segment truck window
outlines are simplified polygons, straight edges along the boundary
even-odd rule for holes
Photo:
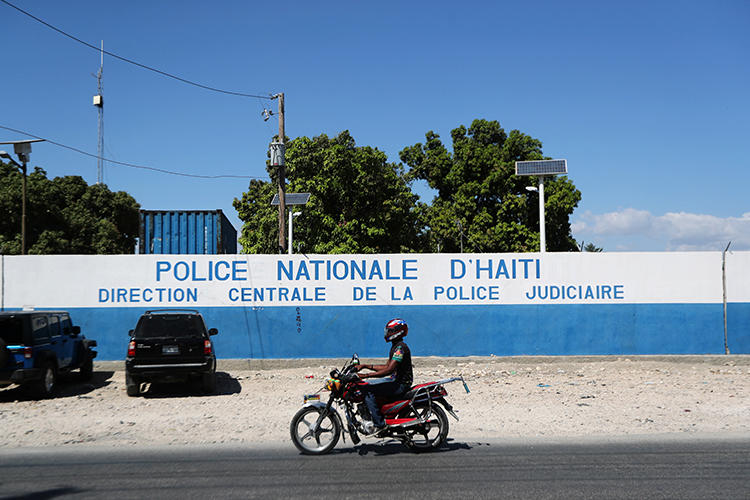
[[[23,321],[21,318],[10,316],[12,317],[0,317],[0,337],[5,341],[7,345],[24,345],[23,336]]]
[[[205,326],[202,320],[199,316],[187,315],[155,315],[141,318],[135,330],[135,337],[140,338],[171,337],[177,338],[186,337],[206,336]]]
[[[47,316],[37,316],[32,319],[32,333],[35,343],[44,343],[49,342],[49,334]]]
[[[56,315],[50,315],[48,318],[48,325],[49,333],[51,337],[59,337],[61,333],[60,328],[59,317]]]
[[[67,315],[62,315],[60,318],[61,327],[63,334],[71,335],[72,331],[72,321],[71,321],[69,316]]]

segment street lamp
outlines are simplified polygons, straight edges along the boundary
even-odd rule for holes
[[[290,255],[292,254],[293,232],[293,218],[301,214],[303,212],[294,212],[291,210],[289,210],[289,214],[288,219],[289,217],[288,226],[289,239],[288,254]]]
[[[292,217],[300,214],[301,212],[292,213],[292,209],[291,206],[298,205],[304,205],[309,201],[310,193],[285,193],[285,205],[290,207],[289,212],[289,237],[288,254],[292,254]],[[281,204],[279,195],[275,194],[271,202],[271,206],[279,205]],[[281,227],[283,230],[283,225]]]
[[[44,139],[29,140],[5,142],[0,142],[0,144],[13,144],[15,153],[23,165],[19,165],[6,151],[0,151],[0,158],[5,158],[22,171],[23,176],[22,187],[22,207],[21,230],[21,254],[26,255],[26,209],[27,187],[27,162],[29,161],[31,150],[31,143],[44,141]]]
[[[456,224],[459,231],[460,237],[460,253],[463,253],[463,240],[464,234],[462,225],[460,221],[461,220],[456,219]]]
[[[533,186],[527,186],[525,189],[530,192],[535,192],[539,193],[539,207],[540,241],[540,252],[546,252],[545,222],[544,201],[544,186],[543,179],[544,179],[541,175],[539,178],[539,187]]]
[[[567,160],[561,159],[559,160],[550,160],[518,161],[515,163],[516,169],[516,175],[523,176],[537,176],[539,180],[538,188],[531,186],[526,187],[526,191],[538,191],[539,195],[540,243],[540,253],[546,252],[545,218],[544,207],[544,180],[546,176],[552,176],[562,174],[567,174]]]

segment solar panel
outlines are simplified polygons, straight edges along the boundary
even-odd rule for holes
[[[303,205],[307,203],[310,197],[310,193],[285,193],[285,205]],[[275,194],[272,200],[271,205],[279,205],[279,195]]]
[[[527,161],[519,161],[515,162],[516,170],[516,175],[523,176],[537,176],[550,175],[567,174],[567,160],[563,159],[559,160],[549,160]]]

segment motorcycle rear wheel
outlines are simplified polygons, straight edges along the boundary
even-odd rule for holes
[[[322,419],[318,428],[314,429],[315,424],[325,408],[310,406],[299,409],[293,418],[290,425],[290,432],[292,440],[297,449],[304,454],[313,455],[321,455],[329,452],[336,446],[341,434],[341,425],[334,413],[329,411]]]
[[[426,423],[405,429],[406,438],[404,442],[407,447],[413,451],[417,452],[432,451],[440,448],[446,441],[449,429],[449,423],[446,415],[442,407],[437,404],[416,404],[415,409],[420,418],[424,418],[431,413]],[[413,417],[415,413],[410,410],[404,417]]]

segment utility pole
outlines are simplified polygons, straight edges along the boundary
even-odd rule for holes
[[[285,193],[285,147],[284,98],[284,93],[279,93],[272,97],[278,99],[278,110],[279,130],[278,141],[280,157],[278,159],[278,181],[279,211],[278,217],[279,225],[279,254],[285,253],[286,246],[285,227],[286,200]]]
[[[98,108],[98,123],[97,164],[97,184],[101,184],[104,182],[103,159],[104,154],[103,121],[103,92],[102,87],[103,65],[103,39],[101,43],[100,60],[100,67],[98,73],[95,75],[98,83],[98,92],[93,99],[93,105]]]

